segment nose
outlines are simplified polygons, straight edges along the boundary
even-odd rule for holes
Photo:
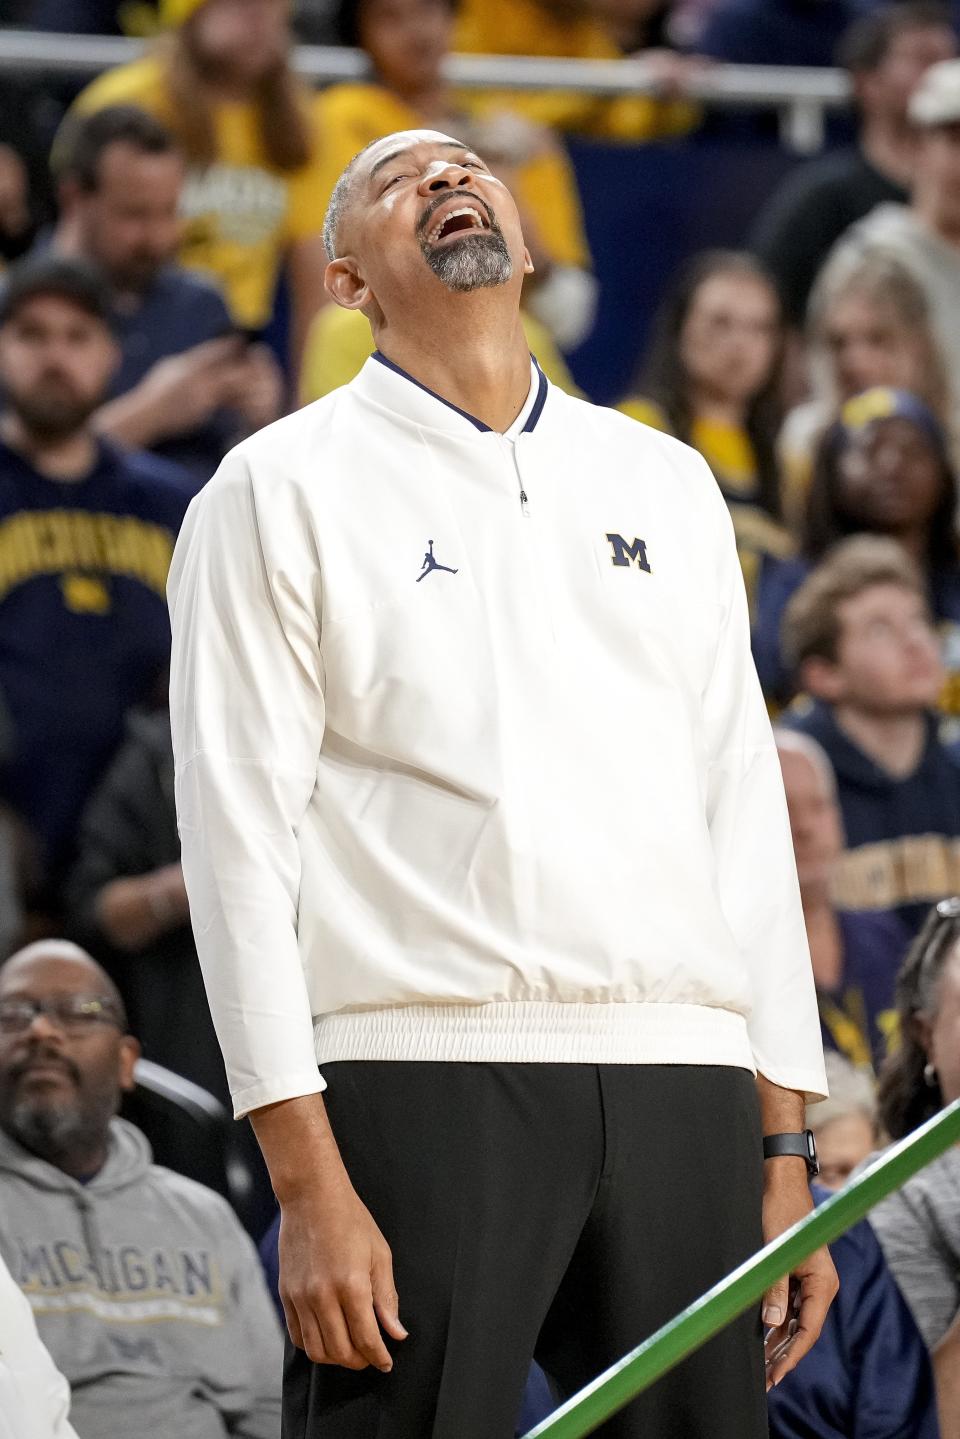
[[[420,193],[425,196],[447,189],[471,188],[474,178],[470,170],[454,162],[436,161],[426,169],[422,177],[418,188]]]
[[[28,1037],[48,1041],[53,1040],[59,1044],[63,1038],[63,1033],[46,1012],[39,1012],[34,1014],[27,1030]]]

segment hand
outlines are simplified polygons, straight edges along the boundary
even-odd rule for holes
[[[157,438],[188,433],[207,421],[211,414],[226,403],[247,372],[242,340],[237,336],[223,336],[197,345],[183,352],[157,362],[143,379],[142,386],[154,417],[154,430]]]
[[[371,1366],[388,1373],[394,1364],[380,1331],[399,1341],[408,1336],[400,1321],[390,1249],[365,1206],[361,1203],[342,1168],[340,1174],[325,1180],[314,1189],[281,1203],[280,1256],[280,1292],[291,1340],[315,1363],[338,1365],[355,1371]]]
[[[767,1369],[767,1390],[774,1386],[799,1363],[819,1337],[826,1315],[839,1287],[839,1281],[828,1249],[821,1247],[768,1290],[763,1302],[763,1324],[773,1330],[764,1347],[768,1356],[788,1337],[793,1301],[798,1300],[796,1330],[789,1347]],[[767,1174],[763,1200],[763,1230],[765,1243],[773,1241],[813,1209],[804,1160],[786,1157],[765,1161]]]
[[[283,374],[270,348],[264,344],[254,344],[249,347],[224,402],[239,413],[251,432],[277,419],[282,409],[285,384]]]

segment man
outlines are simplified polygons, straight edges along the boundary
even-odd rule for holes
[[[807,937],[810,949],[825,1047],[841,1052],[860,1070],[880,1069],[891,1041],[895,1038],[895,988],[897,975],[912,936],[898,915],[886,912],[850,912],[836,907],[831,889],[837,869],[843,859],[843,826],[837,798],[837,782],[823,748],[808,735],[785,729],[775,732],[788,809]]]
[[[149,1147],[139,1129],[115,1117],[121,1093],[133,1087],[138,1045],[128,1033],[120,996],[104,971],[83,950],[61,941],[43,940],[18,953],[0,970],[0,1252],[29,1300],[42,1338],[73,1389],[72,1421],[81,1439],[126,1439],[133,1433],[164,1439],[210,1439],[230,1435],[251,1439],[278,1439],[280,1338],[253,1246],[226,1203],[201,1185],[152,1164]]]
[[[788,322],[798,329],[803,326],[809,294],[816,276],[833,245],[849,227],[885,201],[905,205],[913,179],[918,139],[907,113],[910,98],[929,66],[956,55],[957,44],[947,10],[939,4],[923,3],[908,6],[886,5],[856,21],[840,43],[839,60],[850,76],[859,118],[857,144],[811,161],[794,171],[760,211],[751,246],[777,281]]]
[[[702,460],[679,443],[553,389],[530,360],[518,311],[529,259],[510,192],[456,138],[412,130],[373,143],[344,171],[327,212],[328,288],[336,303],[366,313],[380,348],[352,383],[239,447],[193,505],[170,580],[175,646],[171,699],[184,868],[196,936],[238,1115],[250,1112],[282,1207],[281,1290],[292,1340],[284,1390],[287,1433],[329,1439],[507,1439],[532,1355],[570,1393],[810,1207],[801,1139],[763,1166],[761,1135],[801,1130],[804,1094],[825,1092],[815,1002],[774,748],[750,660],[744,593],[725,505]],[[766,1426],[759,1316],[749,1314],[610,1425],[610,1435],[759,1436]],[[803,1337],[769,1372],[774,1383],[814,1341],[836,1281],[824,1253],[798,1271]],[[767,1323],[783,1333],[787,1281],[767,1296]],[[662,1205],[647,1180],[654,1171],[684,1203]],[[420,580],[425,550],[438,564]]]
[[[179,211],[185,164],[168,132],[156,119],[134,106],[113,106],[89,116],[75,117],[57,153],[61,218],[53,241],[58,252],[79,256],[100,267],[110,284],[114,327],[122,357],[110,386],[110,401],[97,413],[97,429],[125,444],[152,450],[190,469],[198,487],[211,476],[230,444],[274,418],[279,414],[283,379],[266,345],[250,345],[234,329],[223,298],[213,284],[173,262],[181,232]]]
[[[0,299],[0,553],[0,690],[11,720],[11,754],[0,770],[0,797],[18,813],[39,840],[41,867],[51,905],[84,802],[121,738],[126,711],[150,699],[164,678],[169,655],[169,625],[162,597],[173,544],[190,494],[182,472],[152,456],[123,452],[94,435],[91,423],[119,357],[110,328],[110,299],[97,276],[80,262],[44,255],[12,269]]]
[[[847,912],[896,912],[913,934],[925,918],[930,903],[960,889],[960,769],[939,741],[933,712],[944,674],[922,579],[902,547],[892,540],[861,535],[838,545],[792,596],[784,618],[784,648],[804,690],[816,703],[792,723],[823,746],[835,771],[839,804],[848,848],[836,870],[831,889],[834,903]]]
[[[950,387],[950,402],[954,440],[960,432],[960,328],[955,321],[957,292],[960,287],[960,59],[942,61],[928,69],[908,105],[908,117],[917,130],[918,140],[910,205],[888,203],[880,205],[842,236],[827,262],[824,284],[841,283],[844,273],[868,253],[876,251],[896,257],[913,274],[926,293],[934,333],[941,350]]]

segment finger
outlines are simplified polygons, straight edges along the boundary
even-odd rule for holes
[[[281,1300],[288,1333],[294,1346],[302,1350],[304,1346],[299,1319],[295,1305],[286,1296],[281,1293]]]
[[[789,1276],[785,1276],[767,1290],[763,1301],[762,1318],[765,1326],[777,1329],[783,1324],[787,1316],[787,1307],[789,1291]]]
[[[768,1370],[769,1383],[776,1384],[793,1369],[812,1348],[819,1336],[836,1289],[824,1283],[809,1288],[805,1280],[796,1333],[790,1347]]]
[[[369,1367],[369,1362],[353,1343],[342,1311],[338,1302],[334,1298],[329,1305],[325,1306],[319,1317],[320,1329],[324,1353],[324,1358],[318,1361],[352,1370],[361,1370]]]
[[[408,1332],[398,1316],[399,1300],[393,1277],[391,1260],[388,1255],[384,1260],[375,1265],[371,1277],[374,1310],[382,1328],[394,1339],[403,1340],[408,1336]]]
[[[354,1347],[372,1365],[382,1372],[389,1372],[393,1366],[393,1360],[384,1343],[375,1315],[369,1282],[363,1290],[357,1285],[342,1296],[344,1313]]]

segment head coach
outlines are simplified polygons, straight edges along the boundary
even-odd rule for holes
[[[291,1339],[285,1370],[283,1439],[509,1439],[532,1356],[567,1395],[810,1209],[803,1099],[826,1092],[818,1020],[777,756],[750,656],[746,608],[729,517],[710,471],[692,450],[623,416],[569,397],[547,383],[525,345],[518,299],[530,262],[511,195],[472,151],[442,133],[414,130],[374,142],[343,173],[326,219],[329,294],[369,318],[378,348],[355,381],[239,445],[190,508],[169,582],[175,641],[171,698],[184,869],[201,963],[238,1115],[251,1115],[281,1206],[281,1288]],[[616,1439],[760,1439],[766,1432],[762,1315],[737,1321],[607,1425]],[[800,1322],[793,1345],[765,1371],[775,1383],[814,1342],[837,1283],[824,1251],[791,1276]],[[767,1296],[768,1355],[788,1329],[786,1279]]]

